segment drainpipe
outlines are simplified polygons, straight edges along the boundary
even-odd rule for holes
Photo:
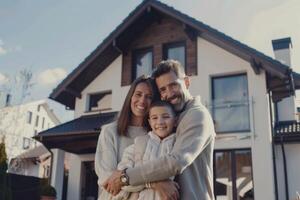
[[[285,180],[285,184],[286,196],[286,200],[289,200],[288,181],[287,169],[286,158],[285,150],[283,140],[283,136],[281,136],[280,143],[281,143],[281,147],[283,159],[284,176]]]
[[[271,107],[272,103],[271,101],[272,95],[271,97],[271,93],[269,90],[268,94],[269,98],[269,105],[271,126],[272,140],[272,151],[273,165],[275,188],[275,200],[278,200],[278,189],[277,176],[276,159],[275,152],[274,135],[274,126],[272,112],[272,105]]]

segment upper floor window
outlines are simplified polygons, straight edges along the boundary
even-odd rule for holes
[[[42,120],[42,129],[44,129],[45,121],[45,117],[43,117]]]
[[[173,43],[169,43],[164,45],[163,48],[163,57],[166,61],[166,59],[171,59],[179,61],[184,68],[185,68],[186,62],[186,55],[185,42],[177,42]]]
[[[35,124],[36,128],[37,127],[39,123],[39,116],[37,114]]]
[[[146,48],[148,49],[135,50],[133,53],[133,80],[134,80],[138,77],[144,74],[147,75],[151,75],[153,63],[153,57],[152,48]]]
[[[213,102],[212,109],[213,120],[214,118],[216,132],[220,133],[241,132],[246,132],[250,130],[249,102],[248,89],[247,78],[246,74],[241,74],[239,75],[216,77],[212,78],[212,98]]]
[[[103,92],[99,93],[91,94],[88,95],[88,107],[87,111],[97,111],[110,110],[112,107],[111,102],[112,104],[112,95],[111,91],[107,92]]]
[[[28,110],[26,118],[26,122],[29,124],[31,124],[32,120],[32,113],[33,112],[29,111]]]
[[[37,108],[38,113],[39,112],[41,107],[41,105],[38,105]]]

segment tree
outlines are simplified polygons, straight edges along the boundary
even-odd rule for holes
[[[8,183],[7,173],[6,173],[8,168],[7,161],[7,157],[5,149],[5,137],[2,137],[0,145],[0,199],[4,199],[7,200],[11,199],[11,193],[7,183]]]

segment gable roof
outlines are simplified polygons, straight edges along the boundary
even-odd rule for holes
[[[278,92],[279,96],[278,99],[291,95],[292,90],[300,88],[300,75],[296,73],[292,72],[291,68],[268,56],[236,40],[213,28],[167,5],[156,0],[145,0],[132,11],[115,30],[111,32],[95,50],[76,68],[54,89],[49,98],[59,102],[65,105],[71,109],[75,109],[75,97],[81,98],[81,91],[89,84],[115,59],[122,53],[122,49],[127,45],[126,41],[131,41],[140,33],[147,28],[148,25],[160,15],[166,15],[175,19],[181,22],[186,26],[191,29],[200,37],[236,55],[250,63],[254,71],[258,74],[261,68],[267,71],[268,76],[270,79],[274,78],[277,80],[275,85],[279,85],[279,88],[273,87],[273,90]],[[283,85],[283,83],[288,81],[289,85]],[[294,80],[294,85],[292,83]]]

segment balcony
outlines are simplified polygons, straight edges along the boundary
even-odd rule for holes
[[[252,111],[252,101],[248,100],[231,101],[227,101],[223,100],[222,101],[218,100],[219,101],[213,101],[213,103],[209,106],[211,114],[213,118],[216,132],[219,134],[238,133],[247,132],[251,132],[251,128],[252,124],[251,119],[250,121],[253,112]]]
[[[284,122],[279,122],[275,124],[274,129],[274,136],[273,136],[275,143],[282,143],[280,142],[287,143],[299,143],[300,141],[300,122],[294,121],[282,121]]]

